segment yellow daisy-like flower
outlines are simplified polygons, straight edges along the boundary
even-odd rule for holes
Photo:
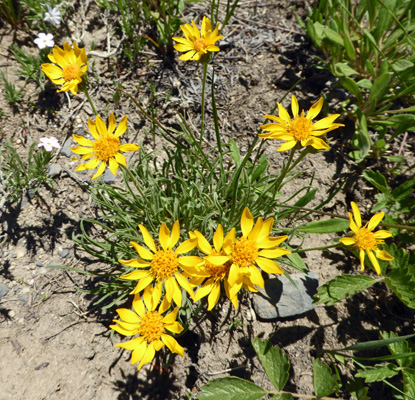
[[[73,49],[69,44],[65,42],[62,49],[56,45],[48,56],[48,57],[53,64],[46,63],[41,66],[42,70],[53,83],[57,85],[64,85],[56,92],[70,91],[75,95],[78,93],[78,86],[82,81],[82,75],[87,71],[89,63],[88,64],[85,49],[80,50],[75,41],[73,43]]]
[[[261,125],[260,128],[268,133],[258,134],[259,137],[267,139],[280,139],[286,141],[279,147],[278,151],[284,151],[292,148],[299,144],[303,147],[307,146],[311,146],[316,149],[320,150],[329,148],[328,144],[321,138],[324,134],[345,125],[334,123],[340,114],[335,114],[322,119],[313,124],[312,120],[320,113],[323,105],[323,98],[321,98],[311,107],[306,116],[303,109],[300,116],[298,102],[295,96],[292,96],[292,100],[291,107],[294,118],[292,121],[289,114],[282,105],[278,103],[279,117],[271,115],[265,115],[264,118],[269,119],[276,122]]]
[[[230,297],[229,273],[231,265],[230,258],[221,247],[227,243],[232,242],[235,236],[235,229],[232,229],[230,233],[224,238],[222,225],[221,227],[220,223],[213,237],[213,248],[202,234],[196,230],[194,233],[198,240],[198,246],[199,250],[208,256],[213,256],[209,258],[213,263],[208,261],[205,257],[204,265],[198,267],[198,274],[200,275],[193,278],[189,282],[194,286],[198,286],[205,282],[197,291],[195,295],[195,302],[208,295],[208,309],[209,311],[215,307],[220,297],[220,292],[221,282],[223,282],[226,295],[237,309],[238,302],[237,295]]]
[[[110,325],[110,328],[125,336],[133,336],[138,334],[139,336],[127,342],[115,345],[115,347],[120,347],[132,351],[131,365],[139,362],[138,371],[146,364],[153,360],[156,352],[166,345],[172,353],[177,353],[184,357],[184,350],[173,337],[166,333],[166,330],[178,334],[183,331],[183,327],[176,321],[177,313],[179,309],[175,308],[172,312],[163,317],[162,314],[170,307],[163,302],[160,306],[158,311],[151,309],[146,310],[145,305],[138,294],[134,296],[133,305],[135,312],[126,308],[116,310],[122,321],[114,320],[117,325]]]
[[[115,175],[120,164],[126,166],[126,160],[124,156],[121,152],[130,152],[137,151],[141,146],[133,144],[121,144],[119,138],[127,129],[127,116],[123,117],[115,130],[117,123],[112,112],[108,119],[108,130],[104,122],[98,115],[95,122],[89,118],[88,123],[89,130],[95,141],[92,141],[80,135],[73,134],[73,139],[81,145],[70,149],[75,153],[83,156],[79,159],[73,159],[79,161],[92,158],[89,162],[78,166],[74,171],[82,171],[88,169],[94,169],[98,167],[96,174],[91,178],[94,179],[102,175],[108,163],[113,176]]]
[[[350,229],[354,233],[352,237],[344,237],[339,240],[341,243],[347,246],[352,246],[359,251],[359,255],[361,264],[361,271],[364,271],[364,264],[365,254],[367,254],[377,273],[379,275],[381,271],[378,259],[389,261],[394,259],[390,254],[385,251],[378,249],[376,245],[384,243],[383,239],[393,236],[392,233],[386,230],[380,230],[376,232],[372,232],[375,227],[380,223],[384,216],[384,211],[376,214],[363,226],[360,212],[355,202],[351,202],[353,214],[349,212]]]
[[[186,54],[181,55],[180,59],[185,61],[189,60],[200,61],[201,57],[210,52],[217,52],[221,49],[214,44],[224,36],[219,36],[219,22],[212,33],[210,19],[203,16],[201,30],[200,33],[194,21],[192,21],[192,27],[188,24],[182,25],[180,26],[186,38],[173,37],[172,39],[179,43],[173,47],[179,52],[183,52]]]
[[[283,270],[273,259],[292,253],[290,250],[276,247],[288,238],[285,236],[273,237],[269,236],[272,230],[274,219],[270,218],[264,221],[260,216],[254,227],[254,220],[247,206],[242,213],[241,222],[242,237],[237,240],[233,234],[223,245],[223,249],[225,253],[229,258],[231,264],[228,281],[229,287],[229,298],[233,299],[242,287],[246,287],[251,291],[257,291],[254,285],[260,288],[264,288],[264,281],[258,267],[268,274],[283,274]],[[216,256],[212,255],[204,258],[214,265]]]
[[[154,307],[160,302],[163,285],[165,290],[165,298],[169,306],[173,300],[177,306],[181,307],[182,299],[181,287],[187,291],[193,300],[194,294],[191,286],[180,270],[184,271],[186,276],[194,274],[196,265],[203,261],[197,256],[180,256],[189,252],[197,246],[197,237],[193,235],[174,250],[172,249],[180,239],[180,228],[178,220],[173,226],[171,234],[165,223],[161,225],[159,233],[159,240],[160,246],[156,246],[150,234],[144,226],[138,225],[145,243],[150,250],[134,242],[130,242],[141,258],[142,259],[123,260],[119,260],[120,263],[131,267],[140,269],[121,276],[122,279],[138,280],[137,287],[130,293],[133,294],[139,293],[144,290],[143,298],[148,308]]]

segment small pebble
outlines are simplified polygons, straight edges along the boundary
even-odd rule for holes
[[[16,314],[17,313],[13,310],[11,310],[8,312],[8,316],[11,318],[14,318]]]
[[[36,261],[36,266],[39,267],[43,267],[43,263],[39,261],[37,263]]]
[[[67,249],[63,249],[63,250],[59,252],[59,256],[62,258],[66,258],[69,254],[71,252]]]

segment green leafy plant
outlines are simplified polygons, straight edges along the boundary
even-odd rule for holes
[[[269,380],[275,388],[275,391],[269,391],[249,381],[235,377],[229,377],[216,379],[203,386],[199,395],[199,400],[233,400],[238,398],[242,398],[248,400],[254,400],[261,399],[268,395],[273,395],[272,399],[279,400],[292,400],[296,397],[312,399],[323,398],[328,399],[327,397],[335,392],[339,387],[339,378],[336,373],[333,373],[330,367],[318,359],[314,360],[313,365],[313,383],[315,396],[293,393],[284,390],[289,378],[290,363],[287,355],[277,346],[273,347],[271,343],[267,340],[263,341],[256,337],[251,343],[265,372]]]
[[[21,1],[19,0],[2,0],[0,4],[0,12],[4,17],[7,20],[12,24],[15,28],[19,26],[21,22]]]
[[[21,94],[24,88],[23,86],[20,90],[17,90],[15,85],[9,81],[7,77],[4,72],[5,71],[1,71],[1,76],[5,90],[4,93],[5,98],[9,104],[13,106],[22,101]]]
[[[415,16],[413,12],[414,2],[370,0],[360,2],[357,6],[350,0],[323,0],[313,10],[309,9],[306,24],[299,20],[316,47],[323,52],[325,58],[318,58],[321,65],[332,73],[343,87],[354,96],[343,105],[348,108],[348,116],[357,124],[352,143],[356,150],[349,153],[355,160],[361,161],[371,152],[371,156],[376,158],[382,155],[392,140],[404,131],[415,129],[414,107],[405,107],[406,104],[412,105],[415,97],[415,76],[413,72],[415,67],[415,41],[413,37]]]

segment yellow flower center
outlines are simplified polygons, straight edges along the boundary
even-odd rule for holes
[[[65,80],[67,82],[78,78],[80,74],[81,70],[78,64],[67,64],[63,69],[63,76]]]
[[[205,43],[204,39],[200,38],[202,39],[197,39],[194,43],[194,47],[197,52],[205,52],[205,50],[207,46]]]
[[[205,266],[204,266],[207,272],[210,276],[214,278],[215,281],[222,280],[227,276],[229,275],[229,272],[231,265],[230,261],[220,266],[217,266],[212,264],[207,261],[205,261]],[[223,252],[219,252],[219,253],[214,250],[213,250],[211,254],[212,255],[224,255]]]
[[[231,255],[234,263],[241,267],[248,267],[254,263],[258,256],[258,248],[255,242],[244,237],[243,237],[234,244]]]
[[[107,135],[102,136],[102,137],[95,141],[94,146],[94,150],[95,154],[99,160],[106,162],[117,154],[119,150],[120,143],[119,139],[113,136]]]
[[[300,117],[297,116],[289,125],[288,128],[289,133],[292,134],[293,138],[297,141],[301,141],[305,140],[309,138],[312,132],[312,121],[308,119],[304,116],[304,112],[303,110]]]
[[[369,231],[366,227],[362,227],[357,234],[353,235],[356,242],[356,247],[360,250],[372,250],[376,249],[376,244],[378,244],[382,242],[382,241],[377,240],[374,236],[373,232]]]
[[[162,316],[156,311],[148,313],[143,317],[139,326],[139,331],[140,335],[144,337],[147,342],[152,342],[160,339],[161,335],[164,331],[164,325],[162,320]]]
[[[152,273],[155,278],[159,281],[165,278],[171,277],[173,273],[177,271],[179,266],[176,253],[170,249],[168,250],[158,250],[155,254],[152,262],[150,268]]]

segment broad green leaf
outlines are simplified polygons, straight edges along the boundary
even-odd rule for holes
[[[413,188],[415,185],[415,181],[413,180],[408,180],[402,184],[395,189],[394,189],[392,193],[395,200],[401,200],[406,198],[413,192]]]
[[[410,265],[408,266],[394,269],[389,273],[385,279],[385,281],[388,286],[403,303],[410,308],[415,309],[415,277],[414,273],[415,267]]]
[[[407,266],[409,258],[409,253],[404,250],[405,249],[398,249],[395,243],[392,243],[388,250],[389,254],[394,257],[394,260],[390,261],[390,265],[395,269],[399,268],[403,268]]]
[[[372,87],[370,91],[368,101],[372,103],[374,103],[374,107],[380,101],[388,89],[391,78],[391,73],[387,72],[378,77],[374,82]]]
[[[313,296],[313,304],[322,304],[326,303],[330,305],[336,304],[337,302],[362,291],[368,288],[377,282],[377,280],[367,276],[361,275],[349,275],[345,274],[337,277],[318,288],[318,293]]]
[[[404,390],[405,394],[411,399],[415,399],[415,369],[409,368],[404,368],[402,371],[403,376]],[[404,399],[407,400],[407,398]]]
[[[368,79],[362,79],[357,82],[357,84],[358,86],[366,89],[371,89],[372,85],[372,81]]]
[[[302,207],[306,206],[309,202],[313,200],[318,189],[319,188],[315,188],[315,189],[310,190],[303,196],[298,200],[296,202],[294,205],[297,207]]]
[[[316,397],[321,397],[328,396],[332,394],[336,388],[338,378],[336,374],[333,374],[331,368],[327,365],[323,364],[320,359],[315,359],[313,362],[313,384]]]
[[[380,191],[384,193],[390,193],[386,179],[380,172],[378,172],[371,170],[367,170],[363,172],[363,174],[364,178],[376,188]]]
[[[238,167],[241,161],[241,157],[239,151],[239,149],[236,143],[233,139],[230,139],[229,144],[233,160]]]
[[[354,400],[369,400],[371,399],[367,394],[369,388],[364,386],[363,380],[359,378],[355,379],[350,379],[346,385],[346,387],[348,391]]]
[[[326,39],[333,44],[336,45],[344,46],[344,41],[341,35],[337,32],[332,29],[325,27],[324,30],[324,35],[325,39]]]
[[[339,62],[334,65],[336,69],[337,69],[343,74],[341,75],[347,76],[358,75],[358,72],[352,68],[346,63],[341,63]]]
[[[388,348],[392,355],[400,354],[408,354],[413,352],[413,346],[406,339],[401,341],[389,344]],[[403,357],[396,360],[400,367],[409,367],[414,362],[413,357]],[[391,332],[381,332],[380,334],[383,339],[395,338],[399,337],[397,333]]]
[[[349,221],[344,219],[338,218],[333,218],[333,219],[321,221],[313,221],[297,228],[298,231],[306,233],[314,233],[318,234],[325,233],[330,233],[341,232],[345,230],[349,229]]]
[[[359,87],[356,82],[352,79],[344,76],[340,76],[333,71],[333,74],[339,77],[339,81],[342,86],[348,91],[358,98],[358,99],[362,99],[362,96],[361,91]]]
[[[268,377],[273,385],[278,391],[283,390],[288,380],[289,376],[290,363],[288,358],[278,346],[275,347],[268,341],[263,342],[260,338],[255,338],[252,342],[255,351]]]
[[[351,40],[347,31],[345,31],[344,42],[344,44],[347,56],[352,60],[356,60],[356,55],[355,48]]]
[[[202,392],[198,396],[199,400],[242,400],[240,399],[249,400],[257,400],[265,396],[268,392],[251,382],[235,377],[228,377],[216,379],[208,383],[201,388]]]
[[[365,65],[368,71],[372,76],[374,78],[378,75],[375,72],[373,65],[370,60],[366,60]],[[368,1],[372,1],[374,0],[370,0]]]
[[[398,367],[390,362],[389,364],[383,365],[381,364],[374,367],[367,367],[363,370],[361,370],[356,373],[356,377],[364,378],[366,383],[382,381],[385,379],[393,377],[399,373]]]
[[[395,71],[400,72],[413,67],[414,65],[411,61],[402,59],[397,61],[392,64],[392,69]]]

